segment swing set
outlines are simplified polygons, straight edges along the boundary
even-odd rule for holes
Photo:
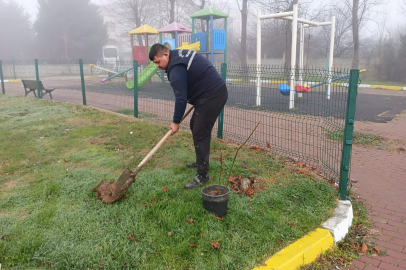
[[[327,84],[326,94],[326,98],[330,100],[330,96],[332,77],[332,70],[334,46],[335,26],[335,16],[331,16],[331,21],[323,22],[316,22],[299,18],[298,17],[298,4],[293,4],[293,11],[263,15],[261,15],[261,10],[258,10],[257,17],[257,60],[256,97],[256,105],[259,106],[261,105],[261,57],[261,20],[270,19],[280,19],[292,21],[292,33],[291,56],[291,60],[289,81],[289,85],[283,84],[279,86],[279,92],[283,95],[289,96],[289,109],[293,109],[294,105],[295,93],[298,92],[300,98],[303,93],[310,92],[310,88],[314,87],[303,83],[303,69],[304,47],[304,28],[309,27],[315,27],[331,25],[330,42],[328,61],[328,79],[325,83]],[[297,85],[295,79],[296,56],[297,46],[297,29],[300,22],[300,34],[299,57],[299,80]]]

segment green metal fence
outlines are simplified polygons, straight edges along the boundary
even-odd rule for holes
[[[327,178],[339,183],[341,199],[345,199],[350,161],[352,137],[359,71],[353,70],[335,69],[331,73],[321,68],[308,68],[293,70],[280,66],[246,66],[223,64],[215,67],[226,81],[229,95],[226,106],[219,118],[212,135],[219,138],[239,143],[243,142],[257,122],[262,122],[250,141],[251,145],[264,149],[274,154],[294,159],[313,167]],[[52,94],[54,100],[78,103],[130,115],[153,122],[166,125],[171,123],[175,100],[173,91],[163,72],[154,70],[149,65],[140,65],[136,62],[121,62],[116,65],[105,65],[95,60],[59,61],[34,60],[30,61],[0,61],[2,93],[24,96],[21,80],[41,80],[45,88],[55,88]],[[50,95],[44,95],[43,99],[50,99]],[[134,72],[136,79],[134,83]]]

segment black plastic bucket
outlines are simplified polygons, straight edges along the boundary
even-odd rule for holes
[[[205,193],[211,190],[216,190],[218,189],[218,185],[212,185],[210,186],[206,186],[201,189],[203,201],[203,205],[205,209],[215,214],[216,216],[221,217],[227,214],[227,210],[228,198],[230,190],[227,187],[227,190],[225,194],[217,195],[208,195]],[[219,190],[223,193],[226,187],[221,185],[220,186]]]

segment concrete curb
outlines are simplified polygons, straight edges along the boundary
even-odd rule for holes
[[[14,80],[4,80],[4,82],[21,82],[21,79],[16,79]],[[0,82],[1,84],[1,79]]]
[[[322,227],[327,230],[331,233],[334,239],[335,244],[340,241],[344,239],[350,228],[352,224],[353,216],[353,212],[352,205],[350,201],[340,201],[338,206],[335,210],[335,216],[329,219],[321,225]]]
[[[298,269],[300,266],[314,262],[318,256],[326,251],[344,238],[352,224],[353,214],[352,205],[350,201],[339,201],[339,205],[335,210],[335,216],[329,219],[321,225],[325,229],[319,228],[303,237],[279,252],[274,255],[265,262],[265,266],[260,266],[253,269],[254,270],[291,270]]]

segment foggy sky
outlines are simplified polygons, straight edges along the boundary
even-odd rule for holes
[[[394,27],[400,24],[404,24],[406,21],[406,16],[400,13],[399,8],[400,4],[400,0],[387,0],[389,4],[379,6],[375,8],[376,15],[375,18],[379,18],[381,11],[387,8],[387,12],[391,15],[388,16],[388,28]],[[30,15],[32,23],[35,20],[38,9],[37,5],[37,0],[13,0],[25,8],[27,13]],[[376,24],[373,22],[369,22],[367,26],[367,32],[373,32],[376,28]],[[229,3],[232,9],[238,9],[238,7],[235,0],[224,0]],[[108,3],[108,0],[91,0],[93,3],[98,4]],[[240,18],[236,18],[234,19],[240,20]],[[317,0],[314,1],[317,2]]]

